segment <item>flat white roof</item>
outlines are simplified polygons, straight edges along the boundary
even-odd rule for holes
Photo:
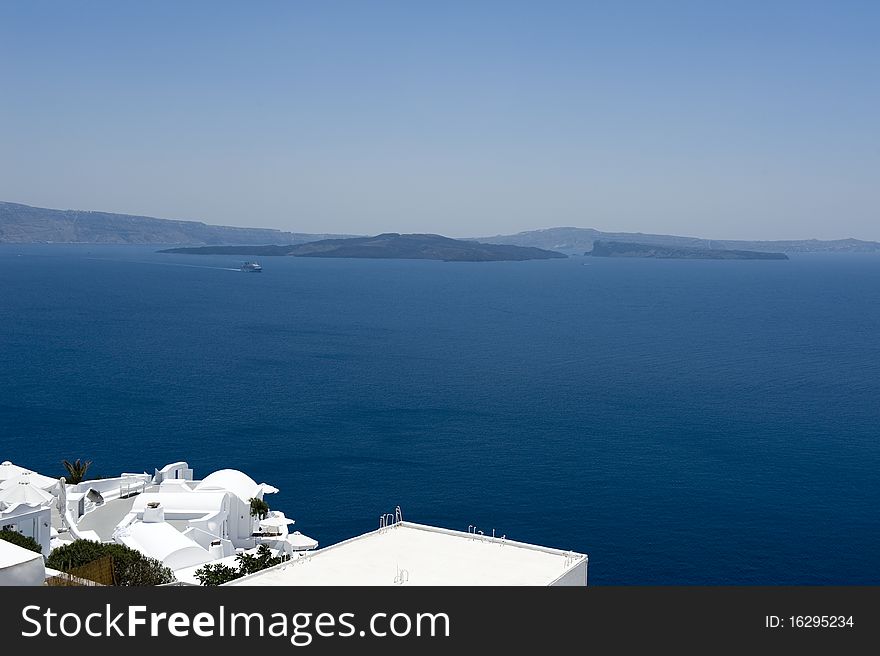
[[[403,584],[429,586],[456,585],[471,586],[480,585],[547,586],[587,559],[581,554],[407,522],[398,523],[304,555],[300,558],[234,581],[227,585],[333,586],[338,585],[394,585],[403,580]]]

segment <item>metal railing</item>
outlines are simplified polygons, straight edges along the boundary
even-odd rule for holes
[[[379,516],[379,530],[387,529],[403,521],[403,515],[401,507],[398,505],[395,509],[394,513],[385,513]]]
[[[119,498],[123,498],[145,492],[146,486],[146,481],[135,481],[137,482],[124,483],[120,484]]]

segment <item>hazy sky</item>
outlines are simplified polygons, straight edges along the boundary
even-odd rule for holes
[[[312,232],[435,232],[456,236],[477,236],[563,225],[727,238],[880,237],[880,1],[590,2],[373,1],[267,2],[0,2],[0,199],[56,208],[94,209]]]

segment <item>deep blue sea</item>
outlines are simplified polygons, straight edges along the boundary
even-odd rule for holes
[[[672,261],[596,259],[502,263],[265,258],[263,274],[239,273],[240,257],[156,254],[152,248],[41,245],[0,247],[0,458],[60,476],[62,458],[91,458],[95,475],[148,470],[186,459],[201,477],[221,467],[235,467],[282,490],[267,500],[297,520],[296,527],[326,545],[377,527],[379,515],[401,505],[406,519],[464,530],[473,523],[485,532],[590,554],[590,584],[879,584],[880,575],[880,256],[804,255],[788,261]]]

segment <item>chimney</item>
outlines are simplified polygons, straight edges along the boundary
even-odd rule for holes
[[[164,522],[164,509],[157,500],[147,503],[143,513],[143,523],[157,523]]]
[[[221,558],[225,556],[223,545],[221,540],[211,540],[210,546],[208,550],[211,555],[215,560]]]

